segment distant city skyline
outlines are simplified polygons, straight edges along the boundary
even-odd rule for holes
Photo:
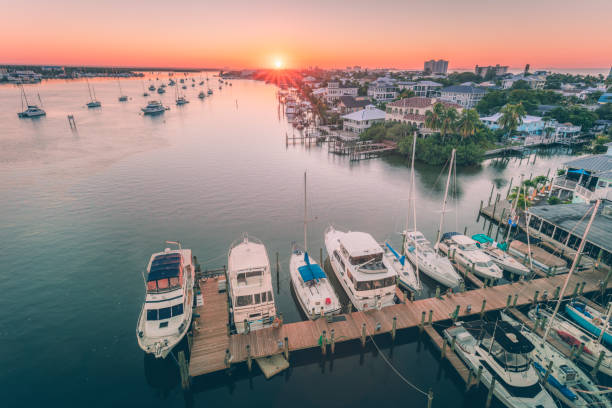
[[[424,60],[449,60],[448,71],[470,69],[477,65],[505,65],[519,69],[529,62],[534,69],[550,67],[560,69],[609,68],[612,63],[612,26],[607,20],[612,13],[612,3],[608,0],[588,0],[579,3],[571,0],[514,0],[512,4],[479,0],[460,2],[444,0],[431,4],[385,0],[374,3],[361,0],[328,2],[317,0],[308,3],[271,0],[254,3],[237,0],[228,5],[190,0],[177,0],[170,5],[162,0],[136,1],[110,0],[98,3],[69,0],[44,1],[32,0],[27,8],[15,2],[3,4],[3,22],[0,32],[5,41],[0,42],[0,64],[25,64],[205,68],[304,68],[310,66],[325,68],[343,68],[356,65],[366,68],[422,69]]]

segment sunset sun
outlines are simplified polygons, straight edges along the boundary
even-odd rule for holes
[[[281,59],[277,58],[276,60],[275,58],[274,65],[275,69],[281,69],[283,65],[283,61]]]

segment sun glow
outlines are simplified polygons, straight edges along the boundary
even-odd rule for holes
[[[275,69],[281,69],[283,65],[283,61],[281,59],[277,58],[276,60],[275,58],[274,65]]]

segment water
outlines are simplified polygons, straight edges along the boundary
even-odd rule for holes
[[[372,343],[362,354],[358,343],[338,344],[335,357],[322,360],[317,352],[293,353],[291,370],[268,381],[257,371],[250,377],[242,366],[229,377],[222,373],[195,379],[193,390],[184,396],[173,360],[158,362],[145,357],[136,344],[135,328],[143,297],[142,271],[151,253],[163,249],[165,240],[181,240],[209,269],[224,265],[229,244],[245,230],[263,240],[272,260],[279,251],[282,275],[275,299],[287,322],[302,319],[290,293],[287,267],[292,241],[302,241],[302,173],[308,169],[311,223],[309,243],[316,258],[323,243],[323,231],[329,223],[348,229],[369,231],[379,240],[389,239],[398,247],[408,205],[409,170],[401,159],[391,158],[351,163],[345,158],[329,155],[324,147],[285,144],[284,133],[293,131],[278,112],[274,87],[260,82],[234,80],[232,86],[218,90],[216,78],[210,80],[215,93],[201,102],[196,96],[200,87],[186,89],[189,105],[175,107],[173,88],[160,98],[172,109],[158,118],[139,115],[148,98],[143,98],[141,80],[122,80],[123,91],[132,99],[118,103],[119,90],[115,80],[92,80],[102,109],[85,109],[88,95],[85,81],[51,81],[26,89],[31,100],[39,90],[48,116],[36,120],[18,119],[19,91],[13,86],[0,86],[0,235],[3,278],[0,282],[0,379],[4,406],[232,406],[241,404],[279,406],[349,405],[364,406],[380,403],[425,406],[425,398],[393,374]],[[557,155],[496,166],[492,161],[459,172],[457,190],[444,230],[481,232],[475,220],[480,200],[487,200],[493,184],[504,193],[510,178],[554,171],[566,157]],[[401,333],[390,358],[399,371],[422,389],[434,388],[434,406],[483,404],[482,391],[465,396],[461,382],[447,363],[440,365],[438,352],[413,332]],[[417,165],[418,227],[431,239],[435,238],[445,176],[439,168]],[[375,340],[387,356],[391,353],[388,336],[380,336]],[[71,132],[65,115],[73,113],[79,131]]]

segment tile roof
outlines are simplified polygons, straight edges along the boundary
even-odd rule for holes
[[[408,113],[403,115],[403,119],[410,121],[420,122],[424,122],[426,118],[426,116],[425,115],[417,114],[412,114]]]

